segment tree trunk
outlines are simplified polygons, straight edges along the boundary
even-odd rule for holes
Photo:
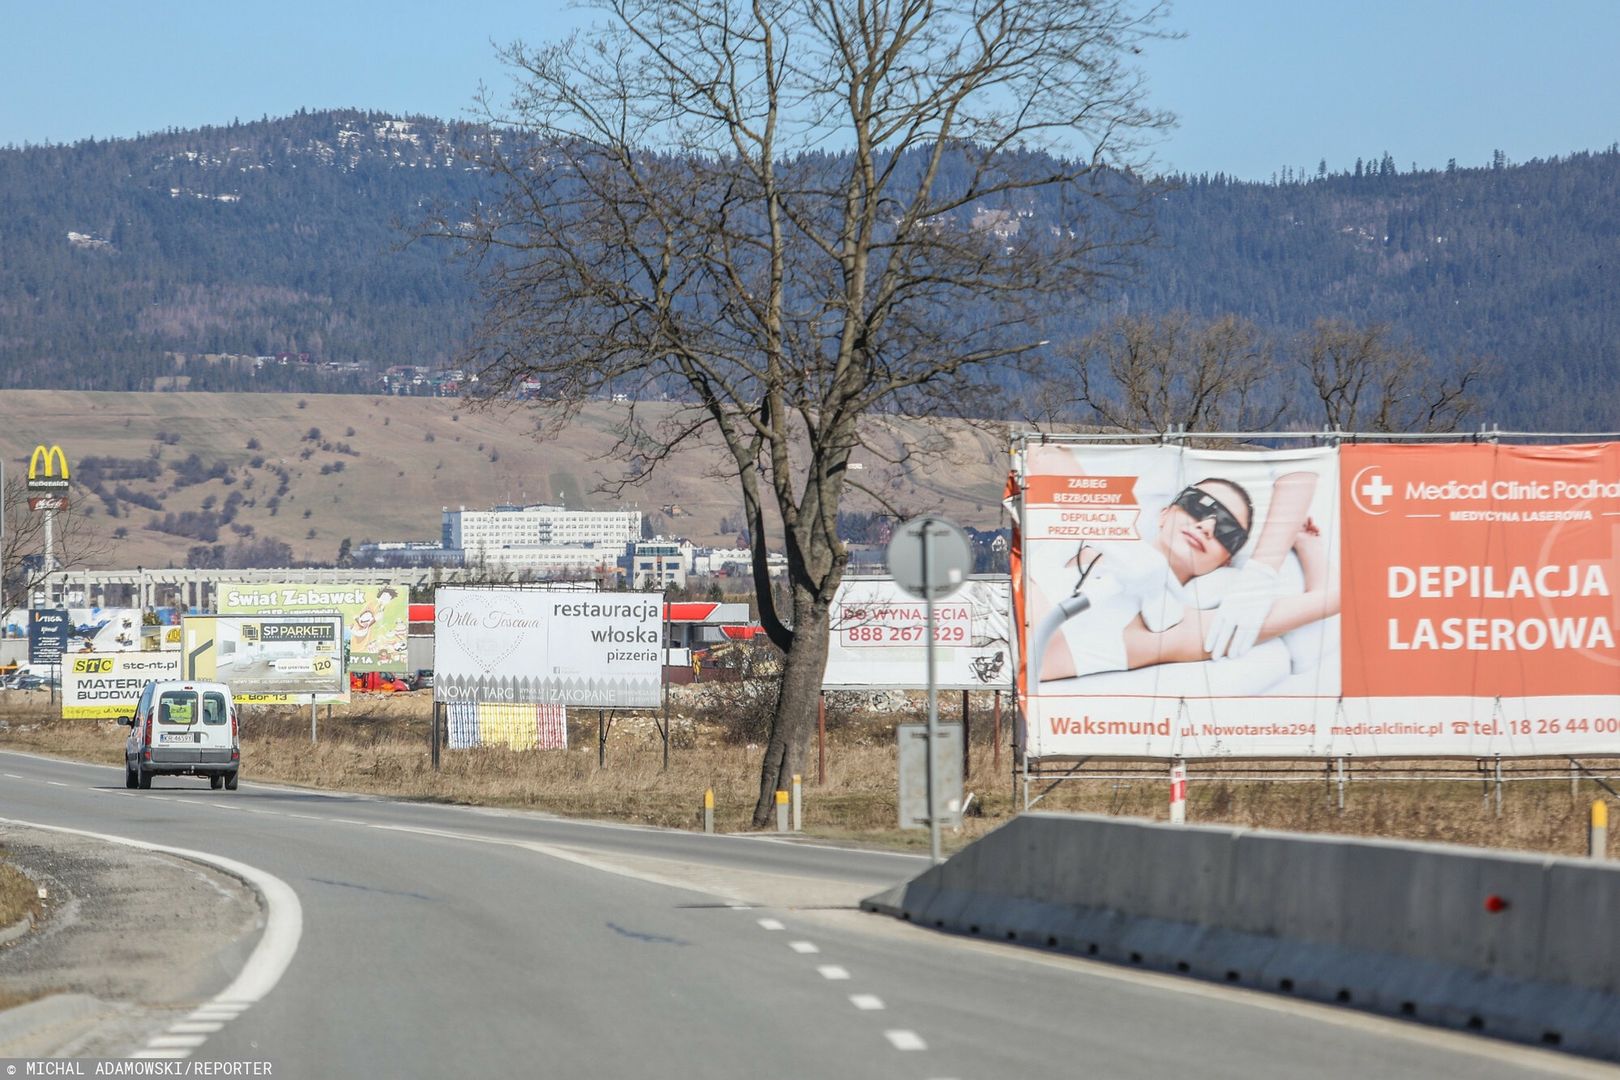
[[[775,791],[786,790],[793,774],[802,775],[812,736],[816,730],[817,708],[828,652],[828,604],[815,599],[805,590],[795,588],[793,639],[785,658],[778,704],[762,767],[760,793],[753,817],[754,827],[765,827],[775,813]]]

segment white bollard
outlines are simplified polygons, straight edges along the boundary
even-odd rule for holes
[[[1608,810],[1606,801],[1599,799],[1593,802],[1591,812],[1591,822],[1589,832],[1589,856],[1594,859],[1607,859]]]
[[[1171,772],[1169,819],[1172,824],[1184,824],[1186,819],[1186,807],[1187,785],[1186,768],[1184,762],[1178,760],[1172,765]]]
[[[705,790],[703,807],[704,833],[709,834],[714,834],[714,794],[712,788]]]
[[[785,833],[789,831],[789,793],[784,790],[776,790],[775,795],[777,824],[778,832]]]

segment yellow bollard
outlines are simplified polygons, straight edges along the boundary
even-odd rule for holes
[[[704,833],[711,835],[714,831],[714,794],[711,787],[705,791],[703,803]]]
[[[785,790],[776,790],[775,795],[778,832],[785,833],[789,831],[789,823],[788,819],[789,809],[789,793]]]
[[[1607,859],[1608,811],[1606,801],[1599,799],[1593,802],[1591,810],[1591,822],[1589,832],[1589,856],[1594,859]]]

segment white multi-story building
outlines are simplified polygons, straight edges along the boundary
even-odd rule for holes
[[[625,570],[630,587],[651,590],[672,586],[685,587],[693,549],[685,540],[661,537],[628,544],[619,565]]]
[[[700,575],[711,575],[723,573],[729,565],[737,573],[747,576],[752,574],[753,556],[750,548],[705,548],[694,551],[691,563],[691,572]],[[787,572],[787,560],[785,554],[778,552],[769,552],[767,558],[767,573],[774,578]]]
[[[566,547],[579,548],[592,543],[620,547],[642,537],[642,516],[640,511],[571,511],[561,506],[537,504],[527,506],[499,505],[490,510],[443,509],[441,545],[447,549],[461,549],[469,562],[477,561],[482,551],[488,559],[502,548]]]
[[[512,545],[499,548],[482,548],[463,552],[462,566],[474,569],[481,567],[494,571],[527,573],[542,577],[561,574],[585,574],[593,576],[617,573],[622,555],[622,548],[602,546],[554,546]]]

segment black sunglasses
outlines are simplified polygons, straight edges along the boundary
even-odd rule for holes
[[[1214,539],[1231,555],[1235,555],[1248,539],[1249,532],[1223,503],[1208,492],[1195,486],[1189,486],[1176,496],[1171,505],[1180,508],[1198,522],[1208,519],[1214,519]]]

